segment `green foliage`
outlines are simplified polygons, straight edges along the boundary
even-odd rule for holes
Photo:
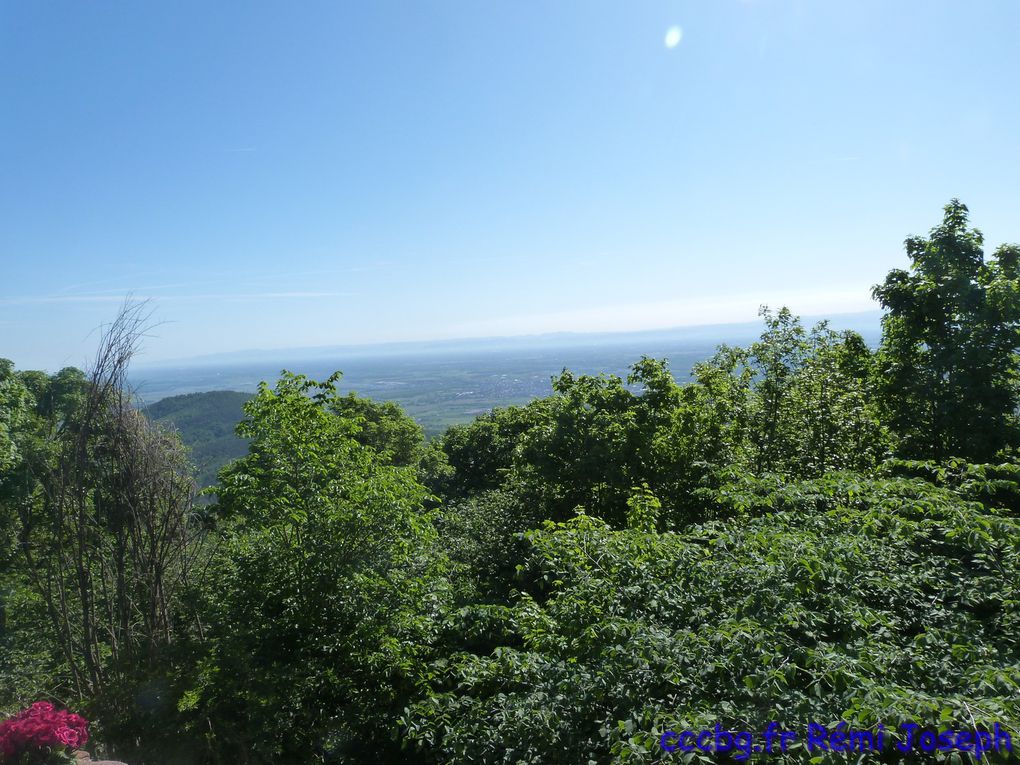
[[[882,472],[895,476],[917,477],[939,486],[949,488],[963,498],[980,503],[986,507],[1001,510],[1015,517],[1020,517],[1020,465],[1014,462],[995,464],[974,464],[955,458],[941,463],[929,461],[891,460],[882,465]]]
[[[19,571],[8,570],[0,574],[0,718],[17,711],[23,704],[25,699],[42,698],[52,693],[54,677],[62,677],[64,673],[60,672],[60,660],[52,642],[40,626],[46,624],[48,617],[43,600],[33,592],[30,581]]]
[[[188,628],[187,610],[177,598],[195,549],[189,524],[192,490],[183,451],[173,435],[151,425],[127,404],[120,383],[129,345],[118,345],[115,334],[102,345],[108,353],[90,376],[69,367],[52,376],[33,371],[14,373],[28,405],[13,432],[18,460],[0,473],[0,514],[4,518],[0,568],[0,706],[18,706],[47,696],[89,711],[106,740],[123,744],[144,736],[151,747],[166,743],[167,726],[147,727],[160,704],[139,702],[141,690],[178,670],[171,646]]]
[[[659,515],[661,508],[661,503],[651,490],[645,484],[639,487],[634,487],[632,495],[627,501],[628,512],[627,517],[627,529],[649,532],[656,531]]]
[[[477,417],[471,424],[451,426],[438,441],[451,471],[430,485],[432,489],[448,499],[462,498],[500,487],[513,465],[522,436],[545,421],[550,403],[549,399],[540,399],[526,406],[501,408]]]
[[[146,407],[144,411],[154,421],[171,425],[177,430],[184,444],[189,448],[196,471],[196,481],[201,488],[212,487],[216,483],[219,471],[230,462],[247,454],[247,441],[234,432],[243,415],[243,405],[251,398],[251,394],[232,391],[213,391],[168,397]],[[350,393],[337,398],[333,406],[334,413],[358,425],[356,440],[364,446],[374,449],[385,460],[396,466],[417,466],[424,480],[438,481],[448,474],[443,453],[437,446],[425,442],[423,429],[394,402],[378,402]]]
[[[350,393],[336,399],[331,408],[334,413],[356,423],[359,429],[355,437],[358,442],[375,450],[383,460],[398,466],[415,466],[420,461],[424,440],[424,432],[418,424],[404,413],[400,406],[392,402],[378,402]]]
[[[59,450],[58,436],[62,429],[71,429],[81,407],[86,385],[84,375],[77,369],[65,369],[52,376],[36,371],[16,371],[8,360],[0,360],[0,534],[0,709],[16,710],[24,702],[67,690],[67,668],[51,635],[46,628],[50,622],[44,600],[32,584],[31,572],[25,568],[19,547],[25,536],[21,521],[27,511],[38,501],[45,487],[41,479],[56,461]]]
[[[630,391],[618,376],[575,376],[565,370],[553,383],[554,394],[543,425],[530,430],[522,440],[515,476],[520,482],[529,501],[540,503],[546,518],[561,519],[570,517],[578,505],[601,517],[610,518],[622,526],[625,521],[626,501],[633,486],[647,480],[643,467],[648,464],[642,457],[650,441],[641,437],[646,431],[645,410],[639,396]]]
[[[516,584],[516,570],[525,553],[527,546],[523,538],[525,531],[540,525],[541,519],[537,512],[528,512],[528,507],[522,507],[519,496],[504,490],[494,489],[469,498],[448,503],[437,514],[436,525],[442,541],[442,546],[454,567],[452,581],[457,588],[456,597],[458,603],[505,603]]]
[[[29,406],[29,393],[22,382],[14,372],[13,365],[8,359],[0,359],[0,475],[5,474],[19,459],[14,434],[28,414]]]
[[[914,237],[905,240],[912,270],[892,270],[873,294],[888,311],[883,320],[883,337],[878,362],[878,379],[886,421],[900,437],[898,451],[906,458],[943,460],[955,456],[974,461],[991,461],[1000,450],[1020,443],[1017,418],[1020,335],[1020,247],[1003,244],[989,261],[984,260],[982,233],[968,227],[968,208],[955,199],[946,206],[942,224],[931,231],[928,238]]]
[[[704,388],[724,447],[722,464],[744,468],[755,474],[776,473],[796,478],[819,476],[830,470],[865,469],[875,465],[886,455],[888,438],[871,404],[871,354],[861,337],[853,332],[835,333],[823,322],[807,332],[785,307],[775,315],[763,308],[765,328],[760,339],[746,349],[722,347],[713,360],[695,366],[695,377]]]
[[[677,385],[665,362],[646,358],[635,364],[627,381],[613,375],[576,376],[566,370],[553,381],[554,395],[525,406],[498,410],[468,426],[451,429],[441,442],[455,475],[436,489],[449,500],[498,488],[507,496],[516,497],[519,516],[529,522],[516,530],[523,531],[545,518],[560,519],[570,518],[578,506],[621,527],[626,523],[627,501],[636,485],[647,485],[668,509],[672,524],[678,522],[678,507],[687,507],[689,493],[705,476],[717,451],[718,432],[700,387]]]
[[[432,761],[494,763],[659,762],[658,736],[665,730],[712,728],[717,721],[732,729],[763,730],[772,719],[792,728],[847,719],[862,727],[906,721],[963,727],[996,721],[1016,729],[1020,715],[1020,525],[921,480],[875,479],[847,472],[806,482],[775,485],[751,479],[721,491],[717,500],[733,518],[688,529],[683,534],[610,529],[605,523],[584,515],[528,535],[534,551],[525,572],[531,585],[489,630],[509,634],[502,646],[482,652],[466,650],[441,663],[431,695],[410,706],[404,720],[409,736]],[[807,759],[792,750],[788,760]]]
[[[336,376],[321,384],[286,372],[273,390],[264,384],[247,404],[238,435],[250,440],[249,454],[222,470],[218,510],[224,519],[215,580],[205,604],[213,642],[191,692],[180,702],[200,731],[213,721],[211,746],[222,761],[310,763],[328,756],[334,761],[352,761],[374,750],[381,761],[392,747],[388,719],[414,682],[418,653],[433,638],[446,593],[444,556],[436,550],[436,534],[423,505],[427,495],[411,468],[388,465],[379,453],[358,443],[359,420],[337,415],[347,406],[335,391]]]

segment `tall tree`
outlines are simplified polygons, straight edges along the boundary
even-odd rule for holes
[[[757,475],[775,473],[791,477],[815,477],[833,470],[867,470],[887,455],[887,436],[870,403],[872,355],[861,336],[851,331],[835,332],[824,321],[807,330],[786,307],[775,313],[763,307],[761,314],[766,326],[759,339],[747,348],[721,347],[714,358],[695,366],[694,374],[706,394],[706,403],[717,423],[719,447],[704,455],[718,465],[736,467]]]
[[[221,546],[214,564],[216,584],[206,593],[212,648],[193,690],[180,702],[198,728],[210,731],[210,744],[226,762],[249,763],[381,762],[400,753],[389,734],[420,663],[417,654],[437,630],[446,586],[432,516],[423,506],[429,494],[416,479],[414,467],[391,465],[388,453],[359,444],[364,419],[336,389],[339,372],[322,383],[285,372],[273,389],[264,383],[247,404],[237,434],[249,440],[249,454],[223,469],[218,494]]]
[[[905,244],[911,263],[910,271],[893,270],[872,292],[887,311],[883,319],[883,333],[877,367],[879,387],[885,419],[899,438],[899,451],[904,457],[942,459],[954,455],[977,461],[988,461],[1004,448],[1020,443],[1017,418],[1020,328],[1020,247],[1003,244],[989,261],[984,258],[982,232],[968,227],[968,208],[956,199],[945,206],[943,223],[930,231],[929,237],[910,237]]]

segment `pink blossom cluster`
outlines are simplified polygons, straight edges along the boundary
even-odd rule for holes
[[[88,741],[87,721],[78,715],[65,711],[57,710],[50,702],[37,702],[10,719],[0,723],[0,763],[28,754],[37,752],[41,754],[49,750],[78,749]]]

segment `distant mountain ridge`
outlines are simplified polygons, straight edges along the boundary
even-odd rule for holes
[[[555,332],[538,334],[416,341],[407,341],[266,349],[255,348],[152,362],[139,361],[137,366],[141,369],[171,366],[177,367],[268,362],[281,363],[312,360],[341,356],[359,359],[421,355],[493,352],[512,350],[657,345],[664,343],[678,346],[749,342],[757,338],[763,328],[760,321],[726,324],[693,325],[647,330],[612,332]],[[827,316],[801,316],[803,326],[808,327],[824,320],[835,330],[851,329],[862,333],[869,341],[879,335],[881,312],[876,310]]]

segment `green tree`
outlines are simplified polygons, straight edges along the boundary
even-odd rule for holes
[[[62,442],[78,421],[87,381],[81,371],[68,368],[52,376],[40,371],[16,371],[10,361],[0,360],[0,536],[0,708],[16,707],[26,699],[57,693],[71,695],[59,643],[50,628],[51,617],[39,588],[33,586],[33,572],[26,566],[21,543],[40,541],[31,537],[22,523],[45,498],[47,489],[53,488],[52,475],[58,463]]]
[[[28,418],[31,400],[28,390],[14,370],[13,363],[6,359],[0,359],[0,480],[15,465],[19,458],[16,442],[15,430]]]
[[[11,511],[19,556],[7,583],[14,589],[12,622],[19,638],[27,636],[34,647],[38,634],[46,637],[36,654],[14,659],[10,669],[24,692],[44,678],[46,693],[84,708],[105,742],[135,761],[140,739],[155,748],[174,742],[166,723],[168,683],[178,670],[179,647],[195,627],[194,612],[183,596],[202,556],[201,532],[192,522],[193,485],[185,452],[176,435],[150,422],[134,408],[125,384],[127,368],[145,326],[144,304],[127,305],[103,333],[89,376],[68,368],[51,377],[39,372],[25,372],[19,376],[34,405],[24,427],[18,430],[19,462],[0,484],[0,499]]]
[[[546,421],[552,399],[548,397],[534,401],[525,406],[511,406],[497,409],[477,417],[470,423],[452,426],[437,441],[445,456],[452,473],[440,477],[429,486],[446,499],[460,499],[502,486],[515,461],[523,436]]]
[[[888,438],[872,403],[872,354],[858,333],[832,331],[824,321],[807,331],[786,307],[775,313],[762,309],[765,328],[759,339],[747,348],[721,347],[713,359],[695,366],[695,376],[703,391],[713,433],[703,453],[718,467],[735,467],[758,475],[776,473],[791,477],[815,477],[831,470],[866,469],[875,465],[886,455]]]
[[[0,469],[0,533],[16,542],[12,549],[0,549],[0,706],[18,706],[44,696],[83,710],[92,721],[95,738],[142,765],[139,742],[170,757],[179,738],[172,734],[172,705],[167,708],[168,690],[180,669],[180,647],[196,625],[183,597],[201,554],[200,535],[191,518],[193,488],[185,453],[176,436],[147,421],[133,406],[125,384],[127,367],[146,324],[144,304],[127,305],[104,331],[89,375],[68,367],[52,376],[38,371],[14,372],[10,364],[0,364],[0,420],[14,448],[14,459]],[[17,417],[11,417],[13,400],[19,401]]]
[[[968,208],[955,199],[945,206],[942,224],[932,229],[928,237],[910,237],[905,244],[911,263],[910,271],[895,269],[872,292],[886,310],[878,362],[878,378],[885,419],[899,438],[898,451],[903,457],[942,460],[955,455],[975,461],[990,461],[1002,449],[1020,444],[1017,419],[1020,334],[1020,247],[1003,244],[989,261],[984,258],[982,232],[968,227]]]
[[[359,396],[353,392],[335,399],[330,408],[335,414],[355,423],[359,427],[355,437],[358,442],[375,450],[383,459],[396,466],[410,466],[419,464],[425,449],[423,429],[394,402],[379,402]]]
[[[694,367],[695,383],[680,386],[664,361],[645,357],[633,365],[626,380],[614,375],[575,375],[566,370],[553,380],[553,395],[524,406],[499,410],[448,432],[441,441],[455,474],[439,490],[447,500],[479,496],[482,492],[500,489],[500,509],[505,511],[507,498],[517,497],[519,519],[565,521],[578,507],[620,529],[626,525],[626,506],[635,486],[646,485],[663,505],[659,517],[665,528],[677,528],[704,519],[704,505],[697,492],[720,481],[720,474],[731,468],[796,477],[813,477],[831,470],[868,469],[886,457],[888,438],[872,403],[872,354],[858,333],[831,331],[824,322],[807,331],[786,308],[774,313],[763,308],[764,329],[760,339],[747,348],[721,347],[713,358]]]
[[[428,494],[417,481],[413,468],[390,465],[378,452],[359,443],[360,419],[337,415],[345,406],[334,385],[339,374],[322,383],[284,372],[274,389],[264,383],[245,407],[238,434],[249,440],[249,454],[223,469],[218,490],[223,548],[216,562],[216,585],[207,593],[206,610],[213,644],[192,689],[179,704],[202,729],[212,726],[212,746],[222,761],[260,763],[305,763],[373,756],[379,762],[392,754],[392,724],[420,662],[416,652],[431,640],[445,597],[443,557],[436,552],[436,533],[423,504]]]
[[[354,436],[358,443],[375,451],[384,462],[400,467],[415,467],[420,482],[429,487],[442,486],[454,473],[447,463],[447,458],[437,438],[426,442],[423,428],[395,402],[378,402],[352,392],[335,399],[331,406],[333,413],[354,423],[358,429]]]

